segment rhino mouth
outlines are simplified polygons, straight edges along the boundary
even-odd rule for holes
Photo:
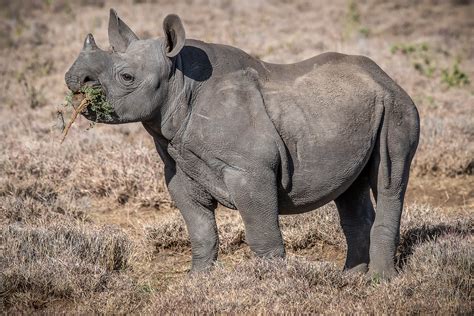
[[[118,119],[118,117],[108,99],[105,89],[98,83],[84,85],[79,91],[72,93],[71,103],[74,109],[87,119],[94,122],[101,123],[112,123]]]

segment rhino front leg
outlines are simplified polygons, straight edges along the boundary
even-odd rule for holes
[[[212,267],[217,258],[219,244],[217,227],[215,217],[215,209],[217,205],[216,201],[199,185],[187,176],[178,168],[176,173],[168,183],[168,189],[171,195],[182,215],[185,221],[191,242],[192,254],[192,263],[191,272],[206,270]]]
[[[279,227],[278,210],[278,199],[277,192],[276,177],[273,171],[261,172],[258,175],[230,168],[224,172],[224,180],[236,207],[239,211],[243,220],[246,232],[246,239],[251,249],[258,257],[269,258],[285,257],[285,251],[281,232]]]

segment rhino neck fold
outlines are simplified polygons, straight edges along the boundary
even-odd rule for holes
[[[169,81],[169,89],[167,99],[162,106],[158,117],[148,122],[143,122],[148,132],[152,131],[152,136],[166,139],[167,141],[171,141],[179,131],[184,128],[190,113],[195,94],[194,91],[197,86],[197,82],[191,78],[187,78],[184,74],[184,65],[180,53],[175,59],[172,66],[173,68]]]

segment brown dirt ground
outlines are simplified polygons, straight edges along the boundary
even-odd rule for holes
[[[427,204],[443,208],[446,212],[455,212],[458,208],[473,209],[474,207],[474,180],[472,176],[450,177],[437,177],[428,176],[424,177],[416,177],[410,180],[409,188],[407,192],[406,199],[407,204],[417,203],[422,204]]]

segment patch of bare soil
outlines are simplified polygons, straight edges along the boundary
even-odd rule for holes
[[[436,177],[428,176],[426,177],[413,177],[410,181],[406,196],[406,203],[409,204],[413,203],[426,204],[444,208],[443,209],[450,212],[455,212],[461,209],[474,209],[474,176],[446,177]]]

